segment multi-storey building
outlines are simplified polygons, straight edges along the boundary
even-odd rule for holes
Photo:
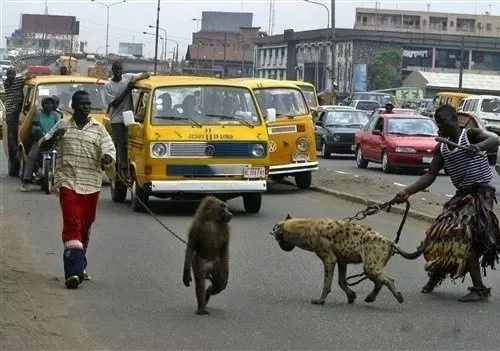
[[[392,9],[372,8],[356,8],[356,14],[355,29],[364,29],[380,31],[401,31],[419,33],[432,33],[444,35],[460,34],[466,32],[475,36],[494,37],[498,37],[500,32],[500,16],[493,16],[488,12],[476,15],[468,14],[445,13],[426,11],[413,11]]]
[[[334,74],[338,94],[348,94],[353,92],[352,77],[356,65],[370,64],[380,53],[390,50],[397,50],[401,52],[401,63],[403,78],[413,71],[427,71],[447,73],[458,72],[461,63],[468,73],[489,73],[500,72],[500,39],[496,37],[475,35],[465,32],[451,35],[423,32],[413,32],[365,29],[345,29],[341,28],[336,30],[336,65]],[[330,31],[325,29],[296,32],[287,29],[283,34],[260,38],[256,40],[254,72],[255,77],[272,77],[278,79],[304,80],[317,85],[318,90],[330,91],[331,83],[331,50]]]
[[[188,47],[186,58],[189,63],[189,70],[200,73],[218,75],[226,77],[243,77],[252,75],[254,54],[254,41],[265,34],[261,32],[259,27],[252,27],[252,20],[253,14],[247,13],[213,12],[203,11],[201,21],[202,25],[200,31],[193,33],[192,38],[192,43]]]

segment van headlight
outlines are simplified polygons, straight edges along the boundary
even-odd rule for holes
[[[306,152],[308,150],[310,142],[305,138],[301,138],[296,141],[296,146],[298,150],[302,152]]]
[[[260,157],[264,154],[265,150],[264,146],[261,144],[254,144],[252,148],[252,155],[256,157]]]
[[[161,143],[156,143],[152,145],[151,149],[151,153],[153,157],[157,157],[158,158],[163,157],[165,156],[167,152],[167,148],[165,144]]]

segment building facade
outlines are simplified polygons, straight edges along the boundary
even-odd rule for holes
[[[488,12],[476,15],[470,14],[443,13],[439,12],[398,10],[375,8],[356,8],[356,19],[354,29],[363,29],[381,31],[401,31],[419,33],[432,33],[444,35],[456,35],[465,32],[475,36],[492,37],[498,37],[500,33],[500,16],[493,16]]]
[[[192,42],[188,47],[186,58],[190,66],[183,71],[190,71],[194,73],[226,77],[245,77],[252,76],[253,72],[254,50],[254,41],[265,34],[261,32],[259,27],[252,27],[252,20],[253,14],[249,13],[214,12],[203,12],[201,20],[202,25],[200,31],[193,33],[192,38]]]
[[[379,54],[385,51],[394,50],[401,52],[401,63],[403,78],[414,71],[425,71],[449,73],[459,72],[461,62],[468,73],[485,73],[500,72],[500,39],[495,37],[475,36],[468,33],[457,35],[443,35],[432,33],[393,31],[377,31],[370,29],[348,29],[338,28],[336,32],[336,58],[334,75],[338,94],[353,94],[353,70],[356,65],[370,65]],[[279,79],[302,80],[315,84],[318,90],[331,91],[331,50],[330,31],[326,29],[297,32],[288,29],[281,35],[270,36],[257,39],[255,53],[254,76]],[[463,60],[460,59],[463,49]]]

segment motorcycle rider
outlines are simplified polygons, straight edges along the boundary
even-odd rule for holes
[[[20,188],[20,191],[24,192],[28,190],[28,184],[32,181],[33,173],[38,162],[40,154],[39,149],[39,142],[42,137],[51,130],[54,125],[60,120],[60,115],[54,110],[54,98],[51,96],[45,97],[41,100],[42,109],[37,111],[35,116],[32,121],[32,126],[30,134],[27,139],[26,148],[29,152],[22,177],[22,184]]]

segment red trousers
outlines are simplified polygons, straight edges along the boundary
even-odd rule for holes
[[[59,189],[63,221],[62,238],[65,249],[79,249],[86,250],[89,239],[90,229],[95,219],[99,192],[88,194],[78,194],[73,190],[63,187]]]

